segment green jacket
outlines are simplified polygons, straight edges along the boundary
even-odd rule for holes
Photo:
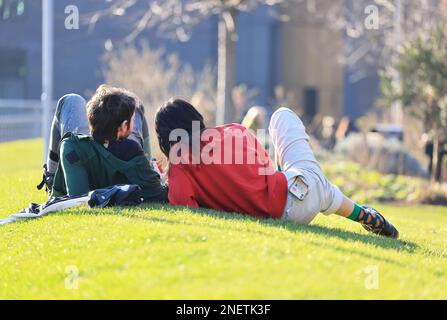
[[[51,196],[76,196],[85,194],[92,190],[103,188],[113,185],[120,184],[133,184],[138,185],[142,188],[144,200],[148,201],[167,202],[167,188],[163,183],[158,174],[152,168],[150,164],[144,155],[137,156],[129,161],[124,161],[117,158],[112,154],[102,145],[94,141],[91,136],[68,133],[61,139],[60,154],[60,163],[55,175]]]

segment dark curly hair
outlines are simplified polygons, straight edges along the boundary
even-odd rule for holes
[[[109,142],[117,140],[117,131],[122,122],[127,120],[129,125],[136,108],[139,104],[139,101],[135,94],[124,89],[101,84],[97,89],[94,95],[87,103],[87,113],[90,129],[90,133],[96,142],[103,144],[107,141]]]
[[[182,99],[171,99],[158,109],[155,118],[155,127],[160,148],[164,155],[169,158],[170,147],[179,141],[169,141],[170,132],[176,129],[182,129],[186,130],[191,138],[193,129],[192,125],[193,121],[199,121],[200,125],[200,131],[204,130],[205,126],[203,117],[194,106]]]

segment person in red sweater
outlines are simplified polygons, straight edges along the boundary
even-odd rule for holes
[[[155,118],[156,132],[160,148],[169,161],[167,176],[168,188],[168,199],[171,204],[194,208],[203,207],[221,211],[245,214],[259,218],[268,218],[289,220],[301,224],[309,224],[320,212],[328,215],[334,213],[360,223],[370,232],[392,238],[398,238],[399,233],[395,227],[373,208],[358,205],[342,194],[340,190],[326,179],[309,145],[309,139],[302,122],[294,112],[287,108],[281,108],[272,115],[269,128],[275,151],[275,159],[280,170],[276,170],[270,157],[257,139],[248,129],[238,124],[228,124],[212,128],[206,128],[201,114],[189,103],[181,99],[172,99],[158,109]]]

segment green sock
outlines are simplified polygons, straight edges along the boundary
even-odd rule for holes
[[[355,203],[354,204],[354,209],[350,216],[346,217],[349,219],[358,222],[359,220],[358,218],[360,213],[363,208],[359,205]]]

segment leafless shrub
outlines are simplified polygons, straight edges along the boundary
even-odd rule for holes
[[[139,48],[134,46],[127,46],[115,51],[109,51],[104,54],[102,71],[105,81],[111,85],[123,87],[135,92],[144,103],[148,122],[151,129],[151,143],[153,150],[158,150],[158,145],[155,138],[154,127],[154,116],[158,107],[171,97],[180,97],[192,102],[203,115],[207,124],[214,124],[215,118],[216,94],[216,80],[214,68],[208,64],[197,72],[188,64],[182,63],[177,55],[173,54],[167,55],[163,48],[154,49],[146,42],[142,42]]]

